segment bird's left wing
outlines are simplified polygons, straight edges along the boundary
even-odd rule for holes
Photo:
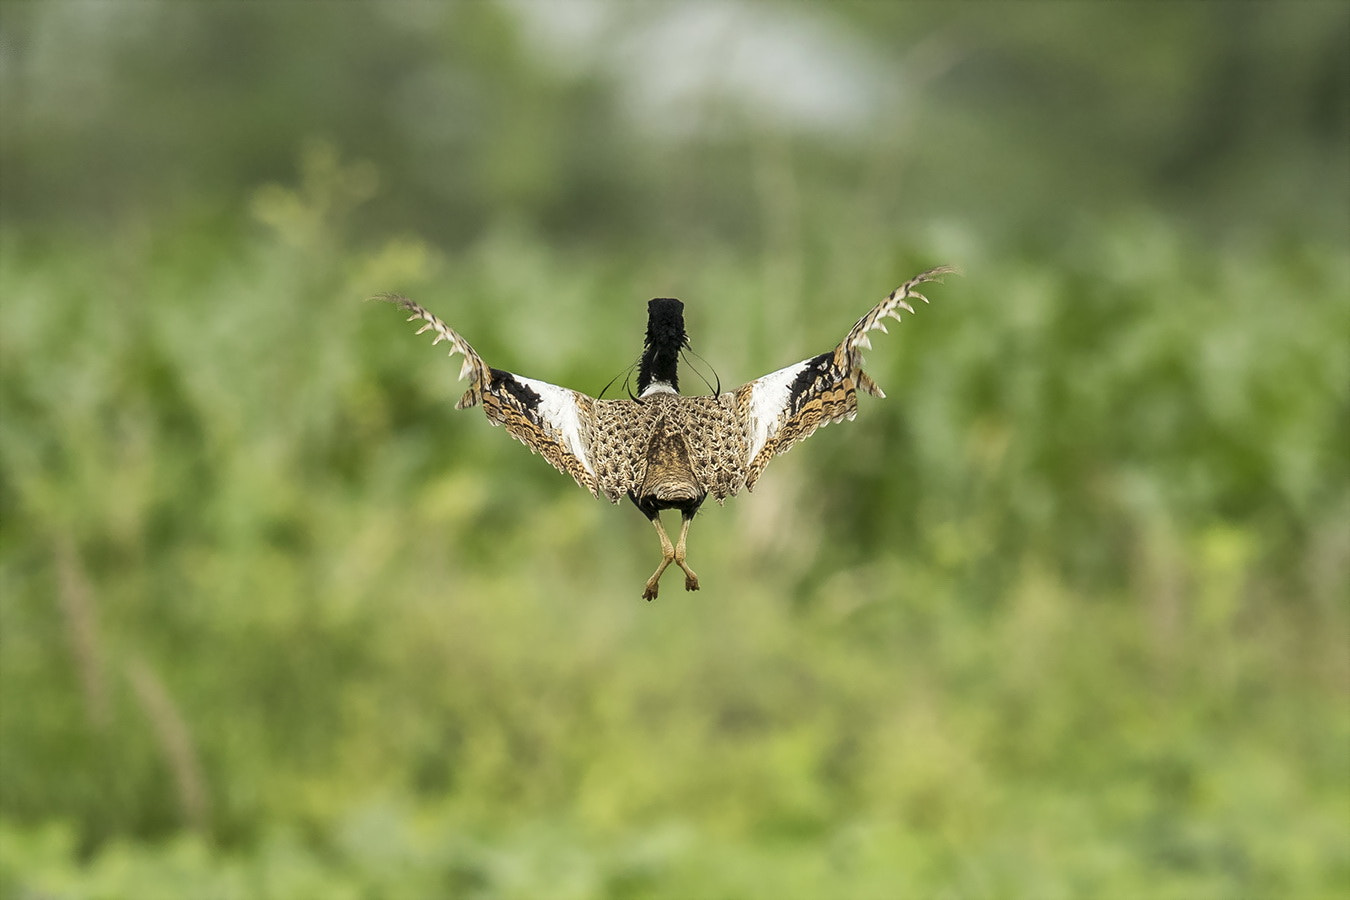
[[[883,398],[883,391],[863,370],[862,350],[872,347],[868,335],[874,328],[886,332],[884,318],[900,319],[900,310],[915,311],[909,301],[916,299],[929,302],[916,288],[957,270],[944,266],[922,272],[892,292],[859,320],[835,349],[779,370],[741,386],[734,393],[736,410],[746,420],[749,442],[746,460],[746,488],[751,488],[769,461],[824,425],[855,418],[858,388]]]
[[[463,337],[417,303],[399,295],[382,295],[376,298],[394,303],[411,313],[408,321],[423,321],[417,335],[430,330],[435,332],[434,344],[449,341],[452,355],[459,352],[464,359],[459,378],[469,380],[469,388],[455,406],[459,410],[481,405],[492,424],[505,426],[507,431],[559,470],[572,476],[580,486],[599,496],[595,471],[591,458],[594,400],[585,394],[488,366]]]

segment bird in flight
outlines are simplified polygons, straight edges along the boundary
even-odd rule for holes
[[[886,331],[885,318],[900,320],[900,309],[913,313],[912,300],[929,301],[916,288],[957,270],[946,266],[927,270],[901,285],[858,320],[839,344],[830,350],[761,377],[730,391],[698,396],[680,394],[677,367],[680,352],[688,347],[681,300],[662,298],[649,300],[647,331],[638,370],[637,393],[625,399],[602,399],[488,366],[464,338],[427,310],[402,295],[380,295],[411,313],[408,321],[423,321],[417,334],[434,331],[433,344],[445,341],[464,359],[459,376],[470,384],[455,408],[482,406],[489,419],[594,495],[617,503],[626,496],[654,525],[661,544],[662,560],[644,586],[643,599],[656,599],[661,576],[672,562],[685,572],[685,590],[699,590],[699,579],[686,560],[686,542],[691,520],[709,495],[720,503],[744,489],[751,490],[769,461],[824,425],[856,417],[858,389],[882,398],[883,391],[862,369],[862,349],[870,349],[869,331]],[[679,539],[673,545],[659,516],[670,508],[681,512]]]

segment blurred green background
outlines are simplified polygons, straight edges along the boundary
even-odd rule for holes
[[[1350,5],[1292,4],[401,2],[6,2],[0,6],[0,888],[4,898],[1326,898],[1350,892]],[[889,395],[772,464],[754,494],[706,510],[692,529],[690,559],[705,589],[638,599],[658,544],[636,510],[598,503],[473,412],[455,413],[457,365],[369,294],[404,291],[452,323],[494,365],[594,393],[637,356],[649,296],[682,297],[694,346],[730,386],[829,348],[884,292],[937,263],[963,267],[869,354],[869,370]]]

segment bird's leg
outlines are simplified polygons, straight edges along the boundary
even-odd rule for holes
[[[687,535],[693,516],[685,515],[682,520],[682,526],[678,541],[674,549],[673,561],[684,571],[686,576],[685,587],[686,591],[695,591],[700,589],[698,577],[686,563],[686,543]]]
[[[658,597],[659,585],[659,579],[676,555],[669,538],[661,522],[658,514],[650,516],[650,519],[655,527],[661,542],[663,559],[646,584],[642,598],[649,601]],[[683,545],[683,534],[681,546]]]

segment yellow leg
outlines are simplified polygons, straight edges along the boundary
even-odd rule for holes
[[[674,550],[674,561],[684,572],[686,576],[685,587],[686,591],[695,591],[700,589],[698,577],[686,563],[686,541],[689,528],[692,518],[686,516],[683,520],[678,542]]]
[[[643,595],[643,599],[650,601],[658,597],[659,587],[659,579],[669,565],[675,558],[675,551],[667,534],[658,516],[653,516],[651,520],[657,532],[661,542],[663,558],[656,570],[646,583]],[[683,546],[683,534],[682,532],[681,546]]]

